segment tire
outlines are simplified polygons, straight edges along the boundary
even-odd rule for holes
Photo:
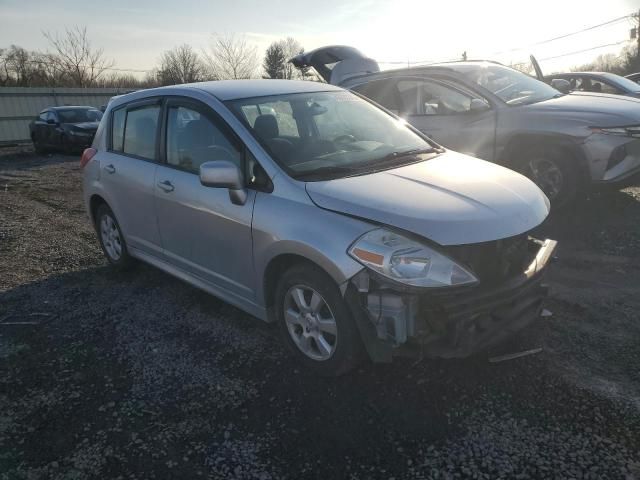
[[[347,306],[335,282],[324,272],[311,264],[298,264],[286,271],[279,281],[275,293],[275,310],[278,326],[284,341],[305,367],[322,376],[336,376],[346,373],[357,365],[363,357],[364,350],[358,330]]]
[[[47,149],[43,146],[33,137],[32,136],[32,140],[35,152],[38,154],[43,154],[47,153]]]
[[[524,155],[514,163],[515,170],[529,178],[546,194],[550,201],[552,210],[558,210],[572,203],[577,198],[582,180],[581,173],[574,157],[565,150],[557,147],[551,146],[547,147],[529,147]]]
[[[128,253],[128,251],[125,240],[115,216],[111,210],[106,204],[102,204],[96,209],[95,225],[101,247],[109,263],[120,270],[124,270],[132,266],[133,260]]]
[[[61,144],[62,150],[65,155],[72,155],[73,153],[73,146],[70,141],[68,137],[63,135],[61,138]]]

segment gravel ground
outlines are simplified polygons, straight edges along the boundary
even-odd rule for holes
[[[260,479],[339,478],[351,479],[544,478],[640,479],[640,188],[595,195],[543,228],[542,233],[561,240],[560,261],[552,267],[550,309],[553,313],[495,351],[462,361],[420,361],[399,359],[391,365],[366,365],[352,374],[336,379],[317,378],[300,369],[277,341],[275,329],[159,271],[143,265],[127,275],[115,272],[106,265],[81,204],[78,158],[11,153],[0,157],[0,479],[135,479],[204,478]],[[542,347],[543,353],[497,364],[487,362],[488,355]]]

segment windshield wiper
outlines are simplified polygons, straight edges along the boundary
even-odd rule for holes
[[[304,179],[308,180],[311,178],[327,176],[331,177],[335,175],[349,174],[353,173],[359,169],[354,167],[338,166],[326,166],[304,172],[296,173],[294,177],[299,180],[303,180]]]
[[[382,163],[400,158],[409,156],[413,156],[421,154],[436,153],[441,153],[445,150],[435,147],[430,147],[426,148],[418,148],[402,151],[392,152],[368,164],[372,166]]]

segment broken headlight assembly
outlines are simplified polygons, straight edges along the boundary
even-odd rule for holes
[[[424,244],[405,237],[393,231],[382,228],[371,231],[363,235],[352,244],[348,251],[349,255],[363,265],[373,271],[396,282],[415,287],[450,287],[477,284],[478,280],[472,272],[441,253]]]

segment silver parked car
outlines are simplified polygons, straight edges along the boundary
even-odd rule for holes
[[[419,130],[446,147],[512,168],[531,178],[556,206],[567,203],[591,184],[611,184],[623,186],[639,180],[635,175],[640,173],[640,99],[596,93],[564,94],[541,81],[498,63],[483,61],[452,62],[405,69],[380,71],[377,63],[352,47],[331,46],[298,55],[291,60],[296,66],[312,66],[329,83],[357,91],[404,118]]]
[[[125,268],[133,258],[143,260],[224,300],[265,321],[275,321],[300,361],[324,374],[340,374],[354,365],[365,350],[374,361],[389,361],[395,352],[412,351],[440,357],[466,356],[498,341],[537,318],[547,289],[541,280],[556,241],[532,239],[527,233],[542,222],[550,211],[547,198],[530,180],[506,168],[443,149],[404,122],[353,93],[322,83],[274,80],[211,82],[139,91],[113,99],[108,106],[92,147],[83,153],[85,203],[109,263]]]

